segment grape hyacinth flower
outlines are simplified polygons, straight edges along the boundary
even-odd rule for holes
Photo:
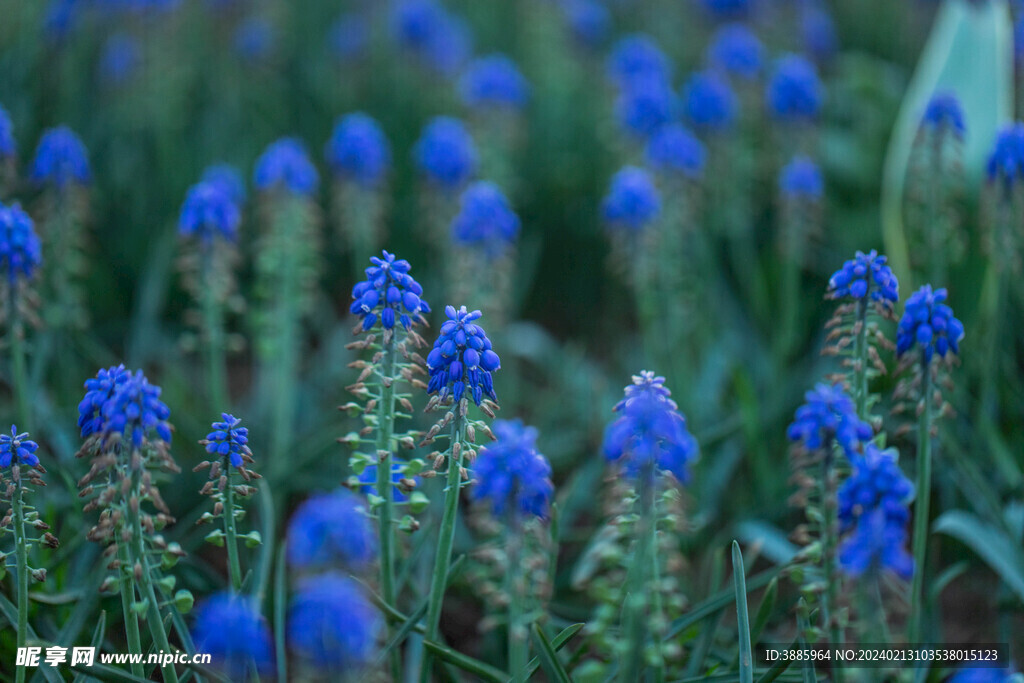
[[[472,470],[476,483],[472,490],[473,500],[487,503],[494,515],[500,517],[508,510],[518,515],[530,515],[546,519],[553,492],[550,464],[536,449],[537,429],[526,426],[518,420],[496,420],[492,427],[498,441],[481,450]]]
[[[959,344],[964,336],[964,328],[961,322],[954,317],[952,309],[944,303],[948,297],[947,290],[942,288],[933,291],[931,285],[924,285],[907,300],[897,333],[897,355],[902,356],[912,350],[921,349],[923,362],[926,366],[936,353],[941,358],[945,358],[950,351],[955,355],[959,353]]]
[[[840,565],[849,575],[857,577],[872,569],[889,569],[904,579],[910,579],[914,573],[914,560],[905,548],[906,532],[904,526],[890,523],[883,509],[875,509],[866,513],[858,520],[854,532],[839,548],[838,559]]]
[[[870,299],[890,308],[898,300],[899,284],[891,268],[887,263],[887,256],[877,254],[876,249],[866,253],[857,250],[855,257],[845,262],[841,268],[833,274],[829,281],[827,297],[831,299],[840,299],[851,298],[857,300]]]
[[[877,508],[883,511],[886,521],[904,527],[910,518],[907,505],[914,495],[914,485],[905,477],[892,452],[884,451],[870,443],[865,446],[864,454],[853,461],[853,473],[845,481],[838,491],[838,516],[841,533],[852,529],[860,518]]]
[[[465,306],[457,310],[449,305],[444,309],[448,320],[442,324],[439,335],[426,360],[430,375],[427,394],[436,394],[439,402],[444,402],[449,396],[456,404],[465,396],[472,399],[477,406],[481,406],[485,396],[497,402],[492,376],[500,367],[500,357],[493,351],[491,342],[483,328],[475,322],[483,316],[479,310],[468,312]]]
[[[785,197],[813,200],[821,199],[824,189],[824,181],[819,167],[809,158],[805,156],[796,156],[781,171],[779,179],[779,189]]]
[[[619,87],[624,88],[637,79],[645,78],[656,79],[666,82],[671,79],[671,71],[668,59],[652,37],[642,34],[632,34],[621,39],[615,44],[607,63],[608,78]]]
[[[510,206],[506,197],[495,184],[487,181],[479,181],[470,185],[462,194],[460,211],[452,222],[452,238],[456,244],[478,249],[484,253],[489,260],[503,254],[514,242],[520,230],[520,220]]]
[[[39,458],[36,454],[38,447],[37,443],[28,439],[28,433],[18,433],[16,426],[12,425],[10,435],[0,433],[0,471],[16,465],[22,465],[31,468],[36,468],[40,466]]]
[[[948,131],[957,139],[962,139],[966,131],[964,116],[960,101],[953,92],[941,92],[933,95],[926,108],[922,120],[922,126],[935,132]]]
[[[478,159],[473,141],[463,123],[455,118],[440,116],[433,119],[424,129],[413,150],[414,159],[419,169],[429,180],[448,192],[454,192],[467,182],[476,170]]]
[[[1008,193],[1015,183],[1024,178],[1024,123],[1017,122],[1006,127],[998,133],[994,147],[987,163],[987,175],[990,182],[1001,180],[1004,187]]]
[[[718,29],[712,38],[707,55],[710,64],[727,72],[749,80],[755,78],[761,71],[764,59],[764,47],[757,37],[745,24],[735,23],[726,25]]]
[[[277,40],[276,30],[273,24],[265,18],[257,16],[251,16],[239,23],[234,32],[232,41],[235,52],[246,62],[254,63],[267,58],[274,51]]]
[[[72,184],[85,185],[91,183],[91,175],[85,146],[77,135],[69,128],[64,125],[46,131],[39,143],[31,166],[30,177],[37,184],[50,183],[60,191]]]
[[[17,146],[13,131],[13,125],[7,111],[0,104],[0,162],[15,158],[17,151]]]
[[[104,428],[103,407],[113,396],[120,386],[130,378],[132,374],[121,364],[108,368],[99,370],[94,378],[87,379],[84,384],[86,393],[78,408],[79,412],[78,425],[80,429],[80,436],[84,439],[94,434],[102,435]]]
[[[267,622],[260,613],[256,602],[251,598],[227,592],[222,592],[209,597],[198,606],[192,631],[192,637],[198,651],[211,654],[213,666],[233,680],[241,681],[248,680],[255,675],[266,675],[271,672],[273,661],[273,643]]]
[[[563,0],[560,4],[573,37],[580,43],[589,46],[596,46],[604,42],[610,31],[612,24],[611,14],[606,6],[600,0]]]
[[[201,182],[208,183],[218,187],[221,191],[229,197],[232,202],[239,206],[243,204],[247,196],[247,192],[244,178],[237,168],[230,164],[224,163],[217,163],[209,166],[205,169],[201,178]]]
[[[646,148],[646,161],[657,171],[670,175],[677,174],[692,179],[700,177],[704,170],[706,151],[703,144],[681,124],[669,124],[651,136]]]
[[[116,86],[125,84],[136,72],[142,60],[141,52],[138,42],[132,36],[125,34],[114,34],[106,40],[99,60],[99,72],[102,79],[111,85]]]
[[[316,190],[319,183],[319,176],[308,155],[302,142],[296,138],[282,138],[269,145],[257,161],[254,173],[254,182],[257,188],[264,191],[284,190],[296,195],[312,195]]]
[[[444,75],[454,74],[471,53],[472,37],[467,25],[459,19],[451,15],[435,0],[401,0],[395,4],[391,19],[393,32],[400,45],[411,52],[424,63]]]
[[[690,123],[697,128],[708,131],[722,131],[732,126],[736,119],[738,106],[737,99],[727,80],[716,72],[712,71],[695,72],[684,86],[682,94],[683,109]]]
[[[338,574],[330,573],[303,579],[288,611],[287,630],[289,645],[304,661],[314,668],[338,676],[348,673],[353,673],[370,664],[377,647],[378,636],[383,627],[381,616],[355,582]]]
[[[427,324],[423,314],[431,311],[429,304],[421,298],[423,289],[409,273],[411,267],[408,261],[396,258],[394,254],[384,251],[381,257],[371,257],[371,266],[365,270],[366,280],[355,285],[352,291],[353,303],[349,311],[362,319],[361,328],[367,332],[380,320],[382,328],[389,331],[394,328],[396,321],[408,332],[415,323]]]
[[[287,553],[289,564],[297,570],[313,570],[337,566],[363,571],[377,558],[378,550],[377,538],[370,524],[365,503],[360,497],[341,489],[330,493],[314,495],[302,503],[293,514],[288,524],[287,543]]]
[[[828,10],[819,2],[806,2],[802,10],[800,20],[800,30],[803,46],[807,53],[819,63],[828,61],[836,54],[838,47],[838,40],[834,21]]]
[[[141,369],[115,385],[113,394],[101,407],[100,412],[103,421],[102,432],[107,437],[129,434],[133,448],[141,448],[144,440],[149,440],[151,444],[156,440],[169,444],[172,438],[170,425],[167,421],[170,415],[169,409],[160,399],[161,390],[159,386],[150,384]]]
[[[615,110],[620,126],[628,132],[641,137],[650,136],[673,119],[675,95],[669,83],[660,77],[645,77],[632,78],[621,90],[616,101]]]
[[[648,172],[637,167],[627,166],[622,169],[613,177],[609,191],[602,203],[602,213],[609,226],[616,228],[624,228],[634,231],[642,230],[658,217],[661,209],[661,202],[659,194]]]
[[[491,106],[521,108],[527,103],[530,93],[530,85],[511,59],[501,54],[495,54],[479,58],[468,65],[459,82],[459,93],[464,105],[474,108]]]
[[[5,271],[7,287],[15,288],[19,283],[33,279],[36,269],[42,264],[42,252],[41,243],[35,232],[33,221],[17,202],[9,207],[0,204],[0,270]]]
[[[373,118],[363,112],[355,112],[338,119],[325,149],[325,156],[333,171],[341,178],[354,181],[367,188],[375,187],[380,183],[389,168],[391,160],[390,146],[384,132]]]
[[[211,182],[200,182],[190,188],[183,203],[179,220],[179,233],[184,237],[197,236],[204,245],[208,245],[217,237],[232,242],[236,241],[238,227],[241,217],[238,205],[225,190],[223,185]]]
[[[853,401],[841,386],[821,383],[805,394],[805,403],[796,411],[795,418],[788,428],[787,435],[790,441],[797,443],[808,451],[830,450],[833,442],[839,445],[846,456],[852,460],[858,456],[862,448],[862,444],[870,440],[873,435],[871,427],[857,416]]]
[[[780,120],[788,122],[807,122],[816,118],[820,110],[823,97],[823,88],[814,65],[802,56],[790,54],[778,60],[766,90],[766,97],[769,108],[773,115]]]
[[[230,414],[224,413],[221,421],[212,423],[213,431],[208,434],[205,440],[200,442],[205,448],[206,452],[225,459],[226,463],[241,472],[245,471],[244,464],[253,462],[251,450],[248,445],[248,428],[240,427],[241,421]]]
[[[700,0],[701,4],[707,12],[716,18],[721,19],[730,19],[744,16],[751,12],[756,0]]]

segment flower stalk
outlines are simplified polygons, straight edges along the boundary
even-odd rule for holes
[[[910,619],[908,627],[908,643],[919,643],[922,635],[924,612],[924,579],[929,519],[931,472],[931,434],[933,418],[931,391],[931,369],[930,364],[922,353],[921,410],[918,420],[918,450],[916,488],[917,497],[914,512],[913,554],[916,570],[913,576],[910,597]]]

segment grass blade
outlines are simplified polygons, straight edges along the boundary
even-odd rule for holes
[[[535,622],[532,626],[532,635],[539,654],[540,663],[548,677],[553,683],[570,683],[571,679],[559,661],[555,651],[551,643],[538,625]]]
[[[747,603],[747,591],[741,550],[738,542],[734,540],[732,546],[732,561],[739,636],[739,653],[740,683],[753,683],[753,663],[749,619]]]
[[[1001,530],[987,524],[972,514],[964,511],[955,510],[944,513],[934,522],[933,530],[956,538],[969,547],[990,566],[1016,595],[1024,601],[1024,554],[1008,535]]]
[[[761,634],[776,605],[778,592],[778,582],[777,578],[773,578],[769,584],[765,594],[758,608],[751,631],[751,643],[758,643]]]

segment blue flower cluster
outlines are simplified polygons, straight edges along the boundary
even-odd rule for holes
[[[960,102],[954,93],[948,92],[936,93],[927,104],[922,120],[923,126],[935,131],[950,131],[957,139],[962,139],[966,131],[964,116]]]
[[[1024,123],[1017,122],[1005,128],[998,133],[994,148],[987,162],[987,174],[990,182],[1001,178],[1007,190],[1016,182],[1024,178]]]
[[[429,304],[421,298],[423,289],[409,273],[411,266],[407,260],[397,259],[393,254],[383,250],[382,257],[371,257],[371,266],[365,270],[367,279],[355,285],[352,292],[353,303],[349,311],[361,317],[363,330],[370,330],[379,318],[384,329],[392,329],[397,321],[408,331],[415,323],[427,323],[422,314],[432,311]]]
[[[800,25],[800,32],[804,48],[811,56],[819,62],[827,61],[834,56],[838,48],[838,40],[835,25],[831,15],[822,3],[805,3],[801,14]]]
[[[668,81],[671,75],[669,60],[653,39],[645,34],[633,34],[620,39],[614,47],[607,63],[608,78],[620,88],[628,87],[630,83],[638,79],[648,78]]]
[[[501,53],[479,58],[470,63],[458,82],[461,100],[470,107],[494,106],[505,106],[515,108],[522,108],[529,99],[530,85],[511,59]]]
[[[197,608],[192,634],[196,647],[201,651],[210,654],[214,666],[225,673],[233,681],[251,680],[255,674],[267,675],[273,663],[273,646],[269,628],[256,603],[250,598],[222,591],[206,599]]]
[[[644,76],[634,78],[621,88],[615,104],[615,113],[620,125],[626,130],[642,137],[649,136],[671,120],[675,106],[675,95],[668,81],[658,76]]]
[[[846,261],[840,269],[833,274],[829,281],[827,297],[834,299],[849,297],[856,299],[862,299],[869,296],[873,300],[889,305],[898,300],[899,285],[896,277],[887,263],[887,257],[878,254],[876,250],[872,250],[866,254],[858,250],[853,259]]]
[[[897,355],[901,356],[916,347],[921,347],[925,364],[929,363],[936,352],[942,358],[950,351],[954,354],[959,354],[959,343],[962,339],[965,331],[962,323],[954,317],[952,309],[945,303],[948,295],[945,287],[933,291],[931,285],[924,285],[907,300],[902,317],[897,328]]]
[[[646,149],[646,160],[656,170],[667,173],[679,174],[692,178],[700,177],[704,168],[706,153],[704,145],[681,124],[670,124],[663,127],[649,139]]]
[[[287,541],[287,555],[289,563],[296,569],[315,569],[333,566],[341,566],[359,570],[367,567],[376,559],[378,550],[377,537],[367,515],[365,501],[356,495],[340,489],[330,493],[314,495],[302,503],[293,514],[288,524]]]
[[[470,185],[462,194],[460,211],[452,221],[451,228],[453,241],[457,244],[481,249],[488,257],[494,257],[504,253],[509,246],[514,243],[520,229],[520,220],[510,206],[506,197],[494,183],[487,181],[479,181]]]
[[[689,478],[689,465],[698,456],[698,444],[687,428],[686,421],[671,397],[671,393],[664,385],[665,379],[649,371],[643,371],[633,378],[633,383],[625,388],[625,398],[613,408],[619,416],[607,426],[604,434],[603,451],[607,461],[622,462],[628,475],[635,478],[653,476],[656,469],[672,473],[679,482],[686,483]]]
[[[393,32],[398,42],[426,64],[444,75],[450,75],[456,72],[470,56],[472,49],[472,36],[467,25],[459,18],[449,13],[435,0],[400,0],[395,6],[391,19]]]
[[[822,383],[805,394],[805,403],[796,411],[794,422],[788,427],[787,436],[791,441],[799,443],[808,450],[829,449],[834,441],[841,447],[848,458],[853,459],[857,457],[863,443],[869,441],[873,435],[871,427],[859,419],[853,402],[840,385],[829,385]]]
[[[251,452],[248,446],[248,429],[240,426],[241,420],[227,413],[222,413],[222,422],[214,422],[211,426],[213,430],[206,436],[205,447],[207,452],[222,457],[228,457],[231,466],[238,468],[242,467],[244,463],[243,455],[251,456]]]
[[[486,501],[495,516],[503,515],[511,504],[517,514],[546,518],[553,491],[550,466],[547,459],[536,450],[537,429],[525,426],[519,419],[513,421],[499,420],[494,422],[493,430],[497,438],[496,442],[481,450],[473,466],[473,473],[476,484],[472,490],[472,498],[477,501]]]
[[[34,230],[33,221],[17,202],[8,208],[0,202],[0,270],[6,271],[8,282],[12,285],[20,278],[31,279],[42,261],[41,243]]]
[[[760,73],[764,59],[764,49],[762,43],[752,31],[743,24],[736,23],[723,26],[715,33],[708,48],[707,58],[709,63],[716,67],[746,79],[752,79]]]
[[[254,174],[254,182],[257,188],[264,191],[284,190],[297,195],[312,195],[319,185],[319,176],[307,153],[304,144],[296,138],[282,138],[270,144],[256,162]]]
[[[0,469],[9,467],[13,464],[26,465],[30,467],[37,467],[40,459],[35,454],[38,448],[38,444],[28,439],[29,433],[18,433],[16,426],[12,425],[10,435],[4,434],[0,435]]]
[[[613,178],[608,195],[604,199],[602,205],[603,216],[610,226],[616,228],[623,227],[636,231],[642,230],[660,214],[661,202],[659,194],[649,173],[641,168],[628,166],[620,170]]]
[[[819,166],[806,156],[796,156],[781,171],[779,179],[779,188],[783,195],[794,198],[818,199],[822,196],[824,189],[824,182]]]
[[[7,111],[0,105],[0,159],[12,158],[16,155],[17,149],[16,140],[13,133],[13,125]]]
[[[87,379],[84,384],[87,391],[78,408],[79,412],[78,425],[83,439],[93,434],[102,434],[104,430],[104,422],[102,411],[104,405],[130,376],[129,372],[123,364],[99,370],[94,378]]]
[[[804,57],[792,54],[783,57],[778,61],[767,87],[766,97],[770,109],[775,116],[782,120],[795,122],[812,120],[818,115],[823,97],[823,88],[814,65]]]
[[[723,19],[734,18],[743,16],[747,14],[752,10],[755,0],[700,0],[705,10],[716,18]]]
[[[342,117],[337,121],[325,150],[326,159],[334,171],[341,177],[354,180],[365,187],[374,187],[378,185],[388,170],[391,160],[391,152],[389,142],[383,131],[373,118],[363,112],[355,112]]]
[[[332,672],[339,677],[370,663],[376,648],[378,637],[384,625],[379,613],[367,599],[354,581],[338,574],[331,573],[307,578],[302,581],[289,609],[287,630],[288,640],[293,650],[314,667]]]
[[[607,7],[598,0],[562,0],[560,4],[571,33],[576,40],[584,45],[595,46],[603,42],[609,33],[612,25],[611,14]]]
[[[205,181],[201,181],[189,189],[182,207],[179,219],[179,233],[184,236],[198,236],[204,244],[209,244],[217,236],[233,243],[237,237],[237,232],[241,217],[239,207],[226,190],[222,183]]]
[[[30,173],[31,179],[38,184],[50,183],[59,189],[65,188],[69,183],[87,184],[92,180],[85,146],[76,134],[67,126],[60,126],[46,131],[38,144]]]
[[[80,403],[78,424],[83,438],[93,434],[107,435],[124,433],[130,430],[133,446],[140,447],[148,432],[154,431],[159,439],[167,443],[171,441],[170,425],[166,422],[171,413],[166,405],[159,400],[160,387],[149,384],[141,370],[133,374],[122,365],[99,370],[95,378],[91,378],[85,381],[86,394]]]
[[[448,191],[456,190],[469,180],[476,170],[478,161],[477,153],[472,138],[461,121],[452,117],[440,116],[434,118],[424,129],[413,150],[414,159],[421,172],[425,174],[431,181]]]
[[[478,309],[469,313],[464,305],[458,310],[449,305],[444,309],[448,319],[441,325],[438,337],[426,360],[430,375],[427,394],[436,394],[443,401],[449,394],[457,404],[466,393],[479,406],[485,396],[497,401],[493,385],[492,373],[500,368],[500,358],[492,349],[492,345],[483,328],[475,322],[483,315]]]
[[[726,78],[716,71],[695,72],[685,83],[682,94],[684,111],[691,124],[698,128],[710,131],[718,131],[730,128],[736,119],[738,104],[737,98]]]
[[[240,206],[245,201],[247,194],[244,178],[237,168],[229,164],[223,163],[219,163],[208,166],[204,171],[200,181],[216,185],[235,203]]]
[[[960,669],[955,675],[948,679],[947,683],[1011,683],[1016,680],[1012,669],[988,667],[969,667]]]
[[[839,564],[850,576],[858,576],[873,568],[887,568],[902,578],[908,579],[913,575],[914,567],[913,557],[905,550],[906,532],[905,527],[889,524],[883,509],[875,509],[865,514],[859,521],[853,534],[841,544],[838,553]]]

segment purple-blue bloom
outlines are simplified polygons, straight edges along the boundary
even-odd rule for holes
[[[782,120],[795,122],[812,120],[818,115],[823,97],[823,88],[814,65],[802,56],[791,54],[779,59],[767,87],[766,94],[767,102],[773,115]]]
[[[520,220],[510,206],[506,197],[494,183],[487,181],[479,181],[470,185],[461,196],[459,212],[452,221],[451,228],[453,241],[457,244],[481,249],[489,257],[499,256],[515,241],[520,229]]]
[[[922,119],[922,126],[938,132],[948,130],[958,139],[962,139],[966,130],[963,111],[959,101],[955,94],[951,92],[942,92],[934,94],[927,106]]]
[[[401,0],[395,4],[391,19],[393,31],[399,43],[433,68],[445,75],[450,75],[457,71],[470,56],[472,49],[472,35],[467,25],[460,19],[451,15],[435,0]]]
[[[423,131],[413,150],[414,159],[419,169],[432,181],[448,191],[456,190],[469,180],[476,170],[478,161],[476,150],[472,138],[461,121],[452,117],[440,116],[433,118]]]
[[[87,184],[92,180],[85,146],[76,134],[65,125],[46,130],[39,143],[31,166],[30,177],[36,184],[51,183],[61,190],[71,182],[82,185]]]
[[[102,432],[107,435],[130,433],[133,447],[137,448],[141,447],[145,438],[151,437],[154,432],[157,439],[169,444],[171,440],[171,429],[167,421],[170,415],[169,409],[160,399],[161,387],[150,384],[140,369],[133,375],[129,374],[123,381],[114,384],[114,390],[111,396],[100,408],[102,420]]]
[[[139,44],[135,38],[127,34],[119,33],[111,36],[106,40],[100,57],[99,68],[100,75],[104,80],[113,85],[121,85],[131,78],[139,66],[142,58]]]
[[[198,236],[204,244],[209,244],[216,237],[220,237],[231,242],[235,241],[241,216],[238,206],[227,193],[222,184],[211,182],[200,182],[190,188],[183,204],[179,219],[179,233],[184,236]]]
[[[302,142],[296,138],[282,138],[269,145],[257,161],[254,174],[254,182],[257,188],[264,191],[284,189],[292,193],[302,195],[312,195],[316,190],[319,183],[318,173],[311,161]]]
[[[710,70],[694,73],[684,86],[682,95],[683,107],[688,119],[693,126],[708,130],[722,130],[731,126],[736,119],[738,104],[737,99],[727,80],[718,73]]]
[[[668,59],[652,38],[643,34],[632,34],[619,40],[614,47],[607,63],[608,78],[619,87],[625,87],[636,78],[654,78],[669,82],[671,72]]]
[[[573,36],[580,42],[586,45],[597,45],[604,41],[612,26],[611,15],[607,7],[598,0],[562,0],[561,5],[567,22]]]
[[[959,343],[964,336],[964,328],[962,323],[954,317],[952,309],[944,303],[947,298],[947,289],[941,288],[933,291],[931,286],[926,284],[909,297],[905,305],[904,312],[897,329],[897,355],[901,356],[915,348],[920,347],[924,355],[924,363],[929,363],[936,352],[942,358],[950,351],[954,354],[959,354]]]
[[[373,118],[363,112],[354,112],[338,119],[325,149],[325,156],[333,171],[342,178],[354,180],[364,187],[374,187],[378,185],[388,170],[391,160],[391,152],[389,142],[383,131]]]
[[[665,379],[649,371],[643,371],[633,378],[633,383],[625,388],[625,398],[613,408],[619,416],[607,426],[604,436],[603,453],[608,461],[622,462],[628,475],[634,478],[651,478],[657,470],[671,472],[680,483],[689,481],[689,465],[698,455],[698,443],[688,430],[685,420],[664,384]]]
[[[334,572],[303,578],[288,610],[287,629],[289,646],[304,660],[318,669],[331,672],[336,676],[355,671],[370,663],[376,650],[378,637],[384,626],[380,614],[363,594],[358,584]]]
[[[411,267],[408,261],[396,258],[393,254],[383,250],[382,257],[371,257],[371,266],[365,270],[367,279],[355,285],[352,291],[353,302],[349,311],[362,319],[362,330],[370,330],[379,319],[384,329],[392,329],[397,321],[408,331],[416,323],[427,324],[423,314],[431,311],[429,304],[421,298],[423,288],[409,273]]]
[[[618,94],[615,106],[616,116],[620,125],[627,131],[642,137],[649,136],[670,121],[673,117],[675,101],[675,94],[667,81],[659,77],[647,76],[638,76],[625,83]]]
[[[605,221],[613,228],[623,227],[636,231],[642,230],[659,215],[661,208],[661,200],[650,174],[644,170],[630,165],[622,169],[613,177],[609,191],[602,203],[602,211]]]
[[[717,18],[722,19],[734,18],[743,16],[749,13],[753,8],[754,0],[700,0],[705,10]]]
[[[218,186],[235,204],[241,207],[247,197],[247,192],[244,178],[237,168],[230,164],[224,163],[219,163],[208,166],[204,171],[200,181]]]
[[[500,358],[492,349],[492,344],[483,328],[475,322],[482,316],[480,310],[468,311],[464,305],[458,310],[449,305],[444,309],[448,319],[440,327],[439,335],[426,359],[430,377],[427,394],[436,394],[441,401],[450,395],[457,404],[466,394],[478,406],[486,396],[493,400],[497,400],[493,385],[492,373],[500,368]]]
[[[211,654],[212,666],[227,674],[230,680],[247,681],[256,673],[267,675],[273,663],[273,646],[268,624],[261,614],[254,599],[224,591],[216,594],[203,601],[197,608],[192,634],[196,646],[200,651]]]
[[[14,157],[17,151],[16,141],[13,131],[13,125],[7,111],[0,105],[0,160],[7,158]]]
[[[840,524],[840,531],[844,533],[852,529],[862,516],[876,509],[883,509],[887,522],[904,527],[909,519],[908,505],[914,494],[914,486],[904,475],[892,453],[880,449],[869,442],[865,447],[863,456],[853,459],[853,473],[843,483],[838,492],[838,517]]]
[[[86,393],[79,405],[79,415],[78,424],[83,438],[95,433],[102,433],[104,425],[102,408],[113,396],[118,387],[128,380],[132,376],[122,363],[121,365],[99,370],[94,378],[87,379],[84,384]]]
[[[503,54],[495,54],[479,58],[470,63],[459,81],[459,93],[463,103],[471,107],[492,106],[523,107],[529,99],[530,85],[513,61]]]
[[[681,124],[670,124],[663,127],[650,138],[646,148],[646,160],[656,170],[667,173],[677,173],[692,178],[698,177],[702,174],[705,162],[706,152],[703,144]]]
[[[212,431],[206,437],[204,446],[207,452],[220,457],[228,457],[231,466],[238,468],[243,466],[244,462],[243,455],[251,456],[251,452],[248,446],[248,429],[240,426],[241,420],[227,413],[222,413],[222,421],[211,423]]]
[[[481,450],[472,468],[474,483],[471,494],[474,501],[486,501],[495,516],[502,516],[510,507],[517,514],[546,518],[553,493],[550,466],[546,458],[536,450],[537,429],[523,425],[522,420],[496,420],[492,428],[498,440]]]
[[[959,669],[958,672],[948,679],[947,683],[1011,683],[1014,679],[1014,672],[1010,669],[1004,668],[990,667],[967,667]]]
[[[788,427],[787,434],[790,441],[797,442],[808,450],[831,449],[833,440],[841,447],[848,458],[852,460],[857,457],[863,443],[869,441],[873,435],[871,427],[857,416],[855,405],[852,400],[840,385],[831,385],[819,383],[815,388],[805,394],[805,403],[796,410],[794,422]]]
[[[1010,188],[1014,182],[1024,177],[1024,123],[1017,122],[1006,127],[998,133],[993,150],[988,160],[987,167],[987,175],[991,182],[1001,177],[1006,188]]]
[[[33,221],[17,202],[8,208],[0,202],[0,270],[6,271],[8,283],[12,286],[20,278],[31,279],[42,261],[41,243],[35,232]]]
[[[809,158],[805,156],[796,156],[781,171],[779,178],[779,187],[783,195],[796,198],[818,199],[822,196],[824,188],[824,181],[819,167]]]
[[[752,79],[760,73],[764,58],[764,49],[760,40],[745,24],[735,23],[722,26],[714,35],[708,49],[708,61],[714,66],[747,79]]]
[[[851,297],[855,299],[862,299],[870,295],[871,299],[889,306],[898,300],[899,285],[896,277],[887,263],[887,256],[879,255],[875,249],[867,253],[857,251],[855,257],[845,262],[841,268],[832,275],[829,282],[827,296],[832,299]]]
[[[289,521],[287,533],[287,554],[289,563],[293,568],[303,570],[338,566],[359,570],[365,569],[376,559],[378,550],[377,537],[368,516],[365,501],[353,493],[340,489],[331,493],[317,494],[304,501],[296,510]]]
[[[13,464],[24,465],[36,468],[39,464],[39,459],[35,454],[38,448],[38,444],[28,439],[29,433],[19,433],[15,425],[12,425],[10,435],[0,433],[0,469],[9,467]]]
[[[854,531],[838,548],[838,559],[840,567],[849,575],[856,577],[866,572],[887,569],[904,579],[910,579],[914,571],[914,560],[906,549],[906,530],[904,525],[891,523],[887,518],[884,510],[877,508],[858,518]]]
[[[834,22],[831,15],[825,7],[817,3],[813,4],[807,3],[802,11],[800,28],[804,49],[815,59],[821,63],[832,58],[837,51],[838,43]]]

